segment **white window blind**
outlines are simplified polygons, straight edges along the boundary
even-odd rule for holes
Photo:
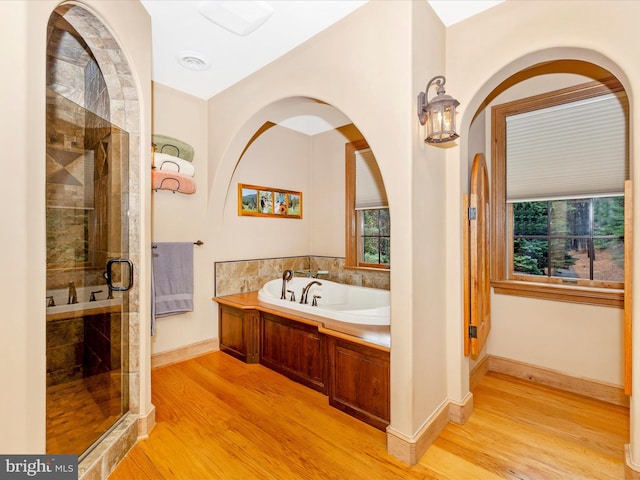
[[[597,97],[507,117],[506,137],[507,202],[550,199],[579,198],[622,194],[628,173],[626,134],[626,102],[620,100],[616,93]]]
[[[355,206],[357,210],[388,207],[388,203],[383,181],[374,156],[370,148],[355,151],[356,189],[356,204]]]

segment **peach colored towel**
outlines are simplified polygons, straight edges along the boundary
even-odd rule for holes
[[[157,170],[159,169],[152,169],[152,190],[168,190],[188,194],[193,194],[196,190],[196,184],[194,179],[176,172]]]

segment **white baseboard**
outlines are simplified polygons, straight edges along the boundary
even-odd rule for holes
[[[414,436],[409,437],[401,433],[390,427],[387,428],[387,452],[405,463],[409,465],[416,465],[431,445],[438,437],[449,421],[461,424],[465,423],[468,418],[471,414],[473,409],[473,396],[469,393],[462,402],[455,402],[452,400],[448,400],[442,403],[436,411]]]
[[[630,444],[625,444],[625,480],[640,480],[640,466],[633,463],[631,452],[631,448]]]
[[[156,423],[156,411],[155,407],[152,403],[149,409],[145,414],[140,414],[137,421],[138,433],[138,440],[142,440],[148,438],[151,431],[154,427]]]
[[[151,367],[152,369],[184,361],[215,351],[219,350],[219,338],[214,338],[166,351],[151,355]]]

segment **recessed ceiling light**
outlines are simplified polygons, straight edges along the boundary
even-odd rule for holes
[[[201,54],[196,52],[192,52],[180,52],[177,56],[177,61],[184,67],[190,70],[196,71],[200,71],[207,70],[211,66],[209,61]]]
[[[264,1],[256,0],[234,1],[226,0],[206,0],[200,2],[198,6],[198,12],[210,21],[231,32],[237,35],[244,36],[253,32],[269,19],[273,15],[274,11],[273,7]]]

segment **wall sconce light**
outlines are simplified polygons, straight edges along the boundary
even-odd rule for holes
[[[427,125],[427,136],[424,143],[436,144],[448,142],[460,137],[455,131],[455,113],[456,107],[460,104],[457,100],[446,94],[444,87],[446,80],[444,76],[436,76],[428,82],[425,92],[420,92],[418,96],[418,117],[421,125]],[[428,91],[433,83],[437,88],[437,95],[430,101],[428,101]]]

